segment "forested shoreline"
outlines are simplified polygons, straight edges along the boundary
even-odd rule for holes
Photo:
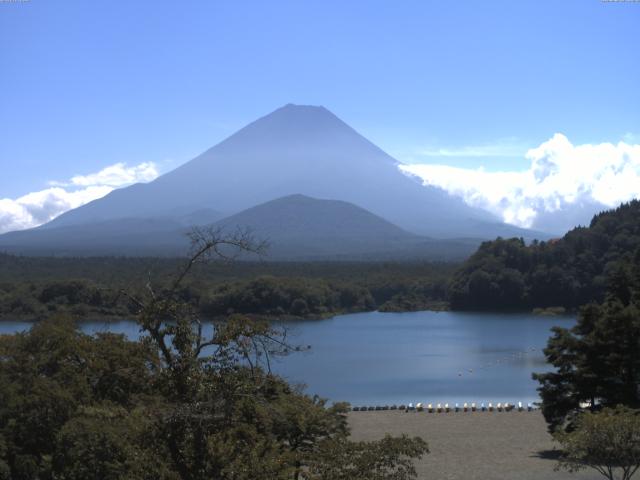
[[[205,265],[197,265],[188,281],[181,288],[180,297],[197,309],[203,316],[213,318],[239,313],[269,317],[321,318],[337,314],[377,310],[388,311],[406,311],[433,308],[446,308],[447,283],[457,264],[419,262],[411,263],[380,263],[315,262],[311,263],[213,262]],[[134,293],[143,291],[148,284],[161,291],[184,259],[18,257],[0,254],[0,319],[38,320],[52,314],[63,313],[83,318],[115,319],[132,317],[138,311],[123,292]]]
[[[270,372],[269,357],[299,352],[274,325],[256,318],[320,318],[334,314],[373,310],[399,311],[449,307],[458,310],[524,310],[538,307],[580,309],[577,325],[571,329],[554,328],[544,353],[556,371],[533,374],[540,383],[541,407],[550,431],[564,449],[559,465],[572,470],[581,465],[637,468],[637,445],[624,440],[614,463],[588,453],[639,431],[638,408],[640,261],[640,201],[595,216],[589,227],[576,228],[560,239],[526,245],[522,239],[500,239],[484,243],[466,263],[306,263],[276,264],[215,261],[198,263],[198,254],[190,260],[109,258],[77,259],[0,256],[0,318],[44,320],[27,332],[0,337],[0,478],[87,478],[88,469],[103,478],[228,478],[248,480],[268,471],[269,478],[343,479],[415,479],[414,460],[430,452],[423,438],[403,436],[356,443],[349,438],[345,404],[328,405],[325,400],[305,394]],[[77,321],[93,317],[135,319],[147,336],[135,343],[115,334],[86,335],[77,329]],[[201,318],[226,318],[215,324],[212,338],[204,338]],[[212,238],[197,252],[213,251],[225,239]]]
[[[267,317],[321,318],[332,315],[376,310],[394,312],[425,310],[546,311],[554,312],[573,311],[590,302],[602,302],[606,291],[612,283],[624,281],[629,266],[640,247],[640,202],[634,201],[594,216],[589,227],[577,227],[561,238],[545,242],[534,241],[528,245],[521,239],[499,239],[483,243],[475,254],[462,264],[441,262],[231,262],[219,261],[196,266],[191,277],[181,288],[180,297],[206,317],[215,318],[237,313]],[[0,319],[20,319],[37,320],[56,313],[70,314],[82,318],[130,318],[137,310],[122,292],[137,292],[151,286],[161,291],[184,259],[105,257],[83,258],[29,257],[0,254]]]
[[[421,437],[389,436],[373,441],[351,441],[347,421],[348,403],[329,404],[321,397],[308,395],[271,371],[270,358],[296,353],[300,348],[288,341],[284,330],[239,314],[229,315],[225,322],[215,323],[209,335],[203,332],[201,319],[183,290],[183,282],[192,274],[192,266],[219,252],[216,247],[232,240],[215,237],[199,239],[195,252],[169,282],[159,289],[149,284],[139,293],[132,289],[122,293],[137,306],[136,320],[145,337],[134,341],[113,333],[82,334],[75,319],[57,313],[49,316],[26,332],[0,336],[0,480],[19,479],[196,480],[213,478],[235,480],[262,478],[289,480],[391,479],[410,480],[417,477],[413,461],[429,452],[427,443]]]
[[[453,310],[529,310],[537,308],[560,307],[574,311],[583,305],[593,302],[602,302],[608,289],[612,284],[624,282],[629,273],[629,266],[640,252],[640,202],[635,200],[594,216],[589,226],[575,228],[561,238],[545,242],[533,242],[527,246],[522,239],[499,239],[483,243],[475,254],[471,256],[453,276],[449,288],[449,301]]]

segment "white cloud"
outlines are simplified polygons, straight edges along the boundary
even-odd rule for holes
[[[50,182],[51,187],[40,191],[30,193],[16,199],[0,199],[0,233],[31,228],[47,222],[67,211],[78,207],[106,195],[117,188],[139,182],[147,182],[156,178],[158,174],[155,164],[147,161],[136,166],[128,167],[123,163],[118,163],[105,168],[99,172],[87,175],[76,175],[66,182]]]
[[[153,180],[159,175],[156,166],[153,162],[145,162],[132,167],[127,167],[126,163],[117,163],[107,167],[96,173],[85,175],[77,175],[73,177],[67,182],[49,182],[54,186],[76,186],[80,187],[101,186],[108,186],[116,188],[126,185],[139,182],[147,182]]]
[[[418,151],[416,155],[426,157],[461,157],[465,158],[484,157],[516,157],[520,156],[526,151],[526,147],[509,141],[507,142],[492,144],[442,148],[424,148]]]
[[[516,137],[504,137],[490,142],[467,145],[452,145],[448,146],[436,145],[425,145],[403,155],[408,161],[408,163],[421,163],[419,158],[429,158],[429,161],[434,158],[442,158],[445,162],[452,158],[522,158],[531,146],[520,139]]]
[[[420,177],[425,185],[438,186],[455,195],[461,196],[468,204],[488,210],[498,215],[506,222],[525,227],[537,226],[535,220],[545,214],[565,211],[570,208],[585,205],[616,207],[619,203],[640,197],[640,144],[612,143],[573,145],[563,134],[555,134],[551,139],[528,151],[525,156],[530,162],[529,170],[519,172],[488,172],[483,169],[469,169],[440,165],[416,164],[399,167],[406,173]]]

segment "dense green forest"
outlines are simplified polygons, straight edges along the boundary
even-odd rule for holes
[[[561,239],[527,245],[520,239],[488,241],[463,265],[431,263],[299,263],[220,262],[186,264],[180,259],[31,258],[0,255],[0,313],[3,317],[44,319],[28,332],[0,337],[0,479],[55,478],[71,480],[88,478],[194,480],[209,478],[244,480],[256,478],[327,480],[415,479],[412,460],[429,452],[422,438],[388,437],[376,442],[354,442],[349,439],[345,403],[328,406],[324,400],[308,395],[269,372],[269,357],[296,353],[276,327],[244,315],[319,317],[337,313],[378,309],[393,311],[439,307],[451,300],[453,308],[496,309],[583,305],[575,328],[555,328],[544,354],[556,370],[533,375],[539,382],[543,413],[551,430],[580,465],[586,461],[579,440],[597,438],[587,427],[597,420],[611,430],[609,406],[639,407],[640,337],[640,201],[595,216],[589,228],[576,228]],[[136,343],[108,332],[90,336],[79,331],[74,320],[93,316],[135,318],[147,336]],[[637,410],[615,410],[617,430],[632,422],[637,432]],[[200,316],[227,318],[215,326],[212,338],[202,336]]]
[[[146,337],[136,342],[111,333],[83,334],[69,316],[51,315],[26,332],[0,336],[0,480],[54,479],[63,480],[99,479],[104,480],[250,480],[263,477],[275,480],[411,480],[417,478],[412,460],[428,453],[428,446],[420,437],[388,436],[379,441],[360,442],[350,441],[346,415],[349,406],[340,402],[329,407],[324,399],[307,395],[270,371],[269,358],[296,353],[298,348],[288,342],[282,330],[238,314],[216,324],[211,335],[204,336],[199,315],[184,295],[183,284],[196,259],[215,249],[218,239],[206,242],[166,287],[125,292],[138,309],[135,318]],[[53,296],[70,292],[45,289],[41,291]],[[87,301],[93,301],[89,289]]]
[[[453,310],[487,310],[510,309],[520,310],[558,306],[573,309],[593,301],[602,302],[608,285],[631,260],[634,253],[640,246],[640,201],[632,201],[617,208],[594,216],[589,226],[575,228],[562,238],[545,242],[533,242],[527,246],[522,239],[500,239],[482,244],[478,250],[454,275],[449,288],[449,299]]]
[[[570,424],[582,409],[580,405],[586,403],[594,410],[604,407],[614,407],[621,405],[633,408],[640,408],[640,306],[640,248],[629,262],[615,272],[608,284],[604,301],[600,303],[591,302],[580,308],[577,324],[569,329],[555,327],[544,352],[549,363],[556,368],[552,371],[533,375],[540,383],[539,393],[543,401],[543,413],[552,431]]]
[[[401,311],[440,307],[446,302],[447,282],[455,268],[456,264],[423,262],[405,263],[320,262],[300,263],[232,262],[217,261],[195,266],[191,275],[181,289],[182,298],[211,318],[235,312],[271,316],[321,317],[331,314],[374,310]],[[41,319],[53,313],[65,313],[85,318],[132,317],[137,308],[120,291],[139,292],[149,283],[161,291],[183,263],[184,259],[100,258],[42,258],[0,255],[0,318]]]
[[[614,281],[617,272],[629,262],[634,251],[640,247],[640,202],[634,201],[595,216],[589,227],[578,227],[559,239],[526,245],[522,239],[500,239],[484,243],[464,264],[429,262],[302,262],[218,261],[196,266],[181,291],[182,298],[207,316],[214,317],[237,313],[271,316],[320,317],[333,314],[374,310],[389,311],[404,311],[451,308],[455,310],[530,310],[536,308],[559,307],[572,310],[592,301],[602,302],[609,282]],[[162,291],[184,259],[99,257],[93,258],[60,258],[24,257],[0,254],[0,318],[38,319],[54,313],[66,313],[82,317],[103,318],[130,317],[137,310],[120,291],[135,292],[149,284]]]

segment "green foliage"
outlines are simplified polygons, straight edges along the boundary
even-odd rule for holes
[[[616,209],[594,216],[589,228],[579,227],[567,233],[563,238],[546,242],[534,242],[528,246],[520,239],[500,239],[483,243],[475,254],[467,260],[453,276],[450,289],[451,308],[461,310],[484,310],[545,308],[558,306],[573,309],[593,301],[602,302],[607,290],[607,280],[631,261],[633,252],[640,246],[640,201],[635,200]]]
[[[217,331],[214,342],[216,353],[207,357],[195,356],[197,349],[187,342],[172,344],[171,356],[161,359],[148,348],[149,342],[131,342],[114,335],[87,336],[77,331],[71,321],[61,318],[40,322],[30,332],[1,337],[0,349],[0,479],[53,478],[71,480],[91,478],[148,480],[161,479],[349,478],[331,473],[368,465],[367,456],[374,455],[378,460],[360,478],[412,478],[410,459],[425,452],[422,440],[401,440],[385,439],[381,445],[376,442],[353,444],[348,440],[345,404],[328,405],[321,399],[293,390],[284,381],[260,369],[256,348],[277,348],[266,343],[273,332],[267,324],[257,324],[243,317],[235,317]],[[328,455],[328,448],[354,452],[354,464]],[[193,335],[175,326],[169,334],[176,337]],[[382,461],[389,472],[406,472],[398,476],[382,476]],[[328,465],[337,460],[346,464]]]
[[[128,342],[123,336],[108,334],[91,337],[79,332],[72,321],[60,316],[37,324],[27,333],[0,337],[0,437],[5,445],[0,450],[2,461],[14,479],[46,478],[53,474],[58,457],[60,434],[85,406],[105,403],[116,408],[125,408],[138,402],[152,392],[152,374],[158,358],[143,344]]]
[[[368,311],[375,309],[375,302],[368,290],[360,286],[330,282],[320,279],[289,278],[264,277],[222,286],[215,289],[208,298],[204,300],[201,309],[204,314],[213,317],[237,312],[248,314],[306,316],[321,316],[330,313]]]
[[[131,411],[109,404],[81,408],[58,432],[52,467],[56,480],[84,480],[90,478],[109,480],[127,479],[138,480],[172,479],[177,477],[162,458],[158,458],[153,449],[149,448],[153,443],[160,452],[163,448],[150,436],[153,429],[152,421],[145,410],[139,407]]]
[[[384,303],[380,305],[379,310],[387,312],[399,312],[429,310],[447,310],[449,306],[447,301],[448,295],[448,283],[442,279],[434,279],[424,278],[413,282],[401,289]]]
[[[289,316],[314,318],[346,312],[369,311],[378,308],[384,311],[399,311],[446,307],[448,281],[455,264],[415,262],[411,263],[377,263],[317,262],[310,263],[240,262],[230,263],[214,262],[194,266],[180,288],[179,296],[206,316],[224,316],[231,312],[282,317]],[[138,308],[119,293],[123,290],[138,296],[144,293],[140,286],[147,283],[150,275],[159,283],[155,286],[158,291],[169,288],[165,281],[179,269],[180,263],[177,259],[103,258],[42,258],[17,257],[0,254],[0,319],[42,319],[54,314],[66,314],[81,318],[133,318]]]
[[[416,477],[416,471],[411,459],[428,453],[428,446],[419,436],[411,439],[406,436],[394,437],[387,436],[379,442],[345,442],[332,439],[325,441],[316,460],[310,466],[310,478],[322,480],[408,480]]]
[[[608,295],[602,304],[591,304],[582,308],[577,324],[572,329],[554,328],[545,352],[548,361],[555,367],[555,371],[533,375],[541,384],[539,390],[542,400],[542,411],[552,430],[562,427],[581,411],[580,403],[589,403],[592,409],[622,405],[635,408],[640,407],[640,310],[640,255],[635,255],[635,262],[626,267],[626,273],[611,283]]]
[[[585,412],[576,419],[575,429],[570,432],[561,432],[554,436],[561,443],[563,451],[558,467],[574,472],[587,468],[594,469],[607,479],[629,480],[640,467],[640,412],[623,407],[612,409],[606,408],[597,413]]]
[[[256,322],[238,313],[215,325],[212,334],[205,338],[197,306],[181,284],[197,263],[222,243],[250,249],[242,238],[211,239],[201,236],[194,246],[196,253],[174,280],[157,289],[149,282],[145,297],[130,291],[123,292],[136,307],[139,324],[146,336],[136,343],[114,334],[84,335],[68,317],[50,318],[35,325],[29,332],[0,337],[0,479],[25,480],[43,479],[76,480],[92,478],[111,480],[210,480],[297,479],[318,480],[358,479],[401,480],[416,478],[411,460],[428,452],[422,439],[388,438],[378,442],[350,442],[346,419],[347,404],[327,405],[324,400],[303,394],[269,371],[270,357],[292,353],[297,347],[285,343],[283,334],[265,322]],[[311,309],[322,303],[290,285],[280,292],[278,282],[266,288],[265,304],[294,292],[292,301],[300,299]],[[74,292],[56,288],[48,290],[52,298],[74,296]],[[345,290],[341,305],[358,301],[360,296]],[[316,285],[320,293],[336,294]]]
[[[67,314],[82,318],[90,317],[97,318],[122,317],[131,317],[135,310],[117,294],[114,290],[97,286],[91,282],[83,280],[57,280],[46,282],[38,282],[10,283],[0,284],[0,318],[21,318],[38,319],[57,314]]]
[[[6,442],[3,435],[0,435],[0,480],[10,480],[11,476],[11,471],[9,466],[7,462],[7,447]]]

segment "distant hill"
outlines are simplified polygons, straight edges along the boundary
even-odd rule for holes
[[[535,242],[528,246],[516,239],[507,240],[501,239],[483,243],[455,274],[450,287],[451,304],[454,309],[492,310],[560,306],[572,309],[592,301],[601,302],[608,287],[626,283],[615,279],[629,274],[628,266],[633,262],[640,262],[640,201],[634,200],[615,209],[601,213],[593,217],[588,227],[575,228],[562,238],[543,242]]]
[[[439,238],[468,237],[490,239],[499,235],[533,237],[536,233],[504,224],[488,212],[468,206],[461,200],[438,188],[426,186],[399,171],[398,162],[323,107],[290,105],[283,107],[255,121],[191,161],[147,184],[138,184],[115,191],[105,197],[62,215],[43,228],[51,228],[133,217],[140,218],[168,218],[175,209],[196,211],[203,208],[213,209],[227,216],[280,197],[298,193],[317,198],[341,200],[355,204],[413,233]]]
[[[255,237],[269,242],[267,258],[274,260],[331,260],[403,259],[416,258],[446,260],[460,260],[469,255],[481,241],[476,239],[446,241],[431,239],[410,233],[358,206],[342,201],[314,199],[303,195],[290,195],[253,207],[221,220],[206,223],[230,233],[238,229],[250,229]],[[186,220],[198,222],[189,216],[179,222],[165,218],[145,219],[128,218],[107,220],[79,225],[68,225],[15,232],[0,236],[0,250],[12,253],[67,256],[116,255],[145,256],[171,256],[184,254],[188,248]],[[208,218],[214,217],[214,213],[208,212]]]
[[[79,256],[96,255],[180,255],[186,251],[185,233],[189,226],[213,224],[249,227],[272,241],[271,259],[347,259],[426,258],[444,260],[465,258],[483,240],[498,237],[549,238],[545,234],[504,224],[486,211],[473,208],[438,188],[423,185],[398,169],[399,163],[323,107],[287,105],[252,123],[191,161],[147,184],[138,184],[114,191],[105,197],[68,212],[39,228],[0,235],[0,250],[22,254]]]
[[[0,251],[24,255],[53,256],[82,256],[105,255],[142,256],[164,256],[183,255],[187,247],[185,234],[188,230],[199,222],[203,224],[212,224],[222,218],[221,214],[211,209],[203,209],[196,211],[175,209],[170,216],[164,217],[136,218],[126,218],[103,220],[99,219],[77,225],[43,226],[29,230],[10,232],[0,236]]]
[[[230,231],[238,227],[249,227],[257,237],[270,241],[269,257],[276,259],[332,259],[404,258],[461,259],[470,254],[479,241],[443,241],[431,239],[410,233],[362,208],[344,201],[315,199],[302,195],[291,195],[256,206],[217,222],[215,225]]]
[[[105,255],[124,256],[171,256],[182,255],[187,251],[186,226],[172,219],[156,219],[124,218],[89,222],[79,225],[67,225],[51,228],[38,228],[30,230],[11,232],[0,236],[0,251],[15,254],[45,256],[101,256]]]

